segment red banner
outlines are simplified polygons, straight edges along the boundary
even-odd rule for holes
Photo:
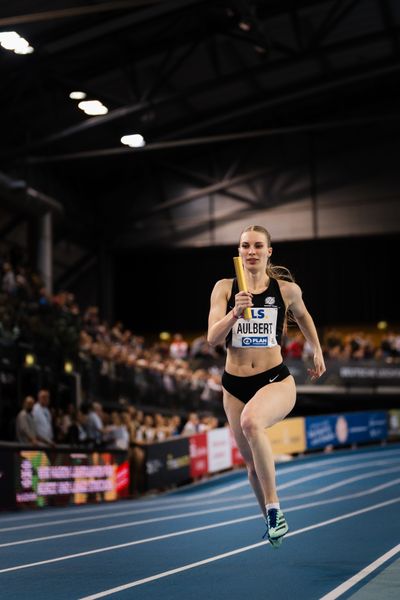
[[[192,478],[196,478],[208,473],[208,461],[207,438],[207,433],[202,433],[191,436],[189,445],[190,449],[190,474]]]
[[[244,464],[244,460],[237,446],[236,441],[233,435],[232,430],[231,432],[231,438],[232,458],[232,464],[235,465],[242,465]]]

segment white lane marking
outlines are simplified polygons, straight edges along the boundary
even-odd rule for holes
[[[318,489],[307,493],[298,494],[291,496],[282,496],[281,499],[284,500],[296,499],[307,497],[313,495],[317,495],[322,494],[337,488],[342,487],[354,482],[379,476],[400,471],[400,466],[392,467],[387,469],[383,469],[366,473],[348,478],[327,486],[322,487]]]
[[[373,452],[368,452],[359,457],[351,456],[330,458],[324,456],[317,460],[310,459],[310,464],[305,463],[277,469],[277,477],[284,474],[305,470],[317,468],[321,466],[321,461],[326,465],[328,462],[328,466],[335,463],[365,460],[383,453],[385,457],[393,455],[399,457],[399,450],[378,450]],[[235,484],[231,484],[227,486],[211,492],[195,492],[186,494],[187,498],[219,495],[231,490]],[[240,487],[246,484],[248,482],[239,482],[236,487]],[[356,468],[356,464],[352,465]]]
[[[343,466],[328,470],[322,470],[319,472],[304,476],[288,482],[277,486],[277,489],[280,490],[286,489],[302,483],[323,477],[327,475],[335,474],[358,469],[363,468],[368,468],[372,466],[384,466],[391,462],[396,462],[397,464],[397,459],[392,459],[389,461],[379,460],[375,461],[371,461],[365,464],[355,467],[352,465]]]
[[[192,569],[241,553],[257,548],[265,544],[265,542],[261,542],[247,546],[231,551],[210,557],[206,559],[192,563],[173,569],[156,574],[152,576],[137,580],[97,593],[82,598],[79,600],[97,600],[104,597],[166,577],[188,570]],[[365,508],[314,524],[289,533],[285,536],[287,538],[338,522],[347,519],[354,517],[359,515],[400,501],[400,497],[374,505]]]
[[[169,495],[162,497],[158,496],[139,500],[124,501],[105,505],[79,507],[70,507],[43,509],[40,513],[36,512],[32,515],[21,515],[10,517],[0,517],[0,523],[14,521],[20,522],[34,520],[33,524],[23,525],[12,528],[0,528],[0,532],[10,531],[28,528],[42,527],[43,523],[38,523],[42,518],[45,522],[53,512],[62,512],[63,515],[96,512],[94,516],[79,517],[75,519],[59,519],[55,521],[46,521],[44,525],[54,525],[85,520],[89,520],[104,517],[115,517],[154,511],[162,508],[174,508],[181,504],[185,505],[209,503],[214,501],[204,499],[205,493],[185,494],[184,498],[174,497],[173,501]],[[324,455],[317,459],[309,458],[309,464],[294,465],[277,470],[277,479],[283,474],[320,467],[322,462],[329,465],[335,463],[365,460],[378,455],[385,457],[395,455],[400,455],[400,450],[394,450],[379,448],[371,452],[359,453],[357,450],[353,451],[361,456],[332,457]],[[125,509],[127,504],[134,504],[137,510],[156,501],[158,505],[157,509],[149,508],[134,511]],[[245,496],[229,498],[229,500],[236,501]],[[249,485],[246,477],[242,485]],[[357,464],[353,464],[354,468],[357,468]],[[252,497],[251,493],[245,497]],[[213,502],[225,501],[221,499]],[[119,507],[125,510],[118,511]]]
[[[1,570],[0,573],[6,572],[12,570],[16,570],[69,559],[112,550],[176,536],[191,533],[222,526],[262,518],[259,514],[205,526],[161,535],[156,537],[146,538],[112,546],[105,547],[84,552],[77,554],[73,554],[28,564],[11,567]],[[339,501],[350,500],[372,494],[397,484],[400,483],[400,479],[380,485],[365,491],[336,497],[325,500],[312,502],[287,508],[285,509],[285,513],[292,512],[318,506],[335,503]],[[2,547],[11,546],[38,541],[42,541],[48,538],[36,538],[38,539],[26,540],[2,544]]]
[[[79,535],[103,532],[101,531],[116,529],[138,525],[169,520],[174,520],[174,516],[168,516],[155,519],[149,519],[142,521],[135,521],[117,525],[70,532],[62,534],[56,534],[34,538],[8,542],[0,544],[0,549],[7,547],[52,540],[67,537],[74,537]],[[396,479],[389,482],[364,491],[331,499],[320,501],[298,506],[297,508],[307,508],[313,506],[317,506],[330,503],[341,500],[357,498],[366,495],[391,487],[400,483],[400,479]],[[211,509],[208,511],[200,511],[189,513],[189,516],[194,516],[219,512],[223,512],[238,508],[246,508],[254,506],[255,502],[254,495],[250,496],[254,499],[250,502],[244,503],[237,505],[215,509]],[[297,499],[317,495],[320,493],[318,489],[306,495],[301,494],[293,496],[289,499]],[[294,510],[293,508],[286,508],[285,513]],[[179,515],[175,518],[183,518],[185,515]]]
[[[227,507],[222,507],[167,516],[135,521],[127,522],[121,524],[83,530],[34,538],[30,540],[22,540],[0,544],[0,548],[27,543],[71,537],[112,530],[157,522],[157,523],[171,520],[175,520],[189,517],[205,515],[213,513],[226,512],[232,510],[237,510],[243,508],[254,507],[255,502],[253,501],[239,504]]]
[[[392,458],[388,460],[379,460],[371,461],[358,465],[348,465],[328,470],[322,470],[317,473],[307,475],[277,486],[278,491],[292,487],[304,482],[320,478],[329,475],[347,471],[368,468],[374,466],[384,466],[393,462],[397,462],[397,458]],[[0,533],[30,529],[48,527],[55,525],[60,525],[101,519],[103,517],[95,514],[87,517],[80,517],[68,519],[61,519],[44,523],[43,522],[4,528],[0,528]],[[171,505],[170,507],[160,506],[136,510],[131,510],[121,511],[115,514],[111,514],[106,517],[111,519],[124,516],[155,512],[157,513],[161,510],[178,509],[181,505]],[[194,506],[197,504],[203,505],[208,500],[204,499],[198,498],[193,503],[185,502],[182,506]],[[109,529],[115,526],[107,526],[100,529]],[[248,485],[247,479],[240,485]],[[150,521],[142,521],[145,523]]]
[[[256,519],[256,518],[260,519],[260,515],[251,515],[251,516],[239,518],[210,525],[180,531],[142,539],[120,544],[82,552],[27,564],[18,565],[0,570],[0,574],[4,573],[38,566],[48,564],[95,554],[128,547],[132,546],[184,535],[230,525]]]
[[[363,579],[378,568],[387,561],[400,552],[400,543],[393,548],[371,563],[366,567],[327,594],[320,598],[320,600],[334,600],[342,595],[352,587],[353,587]]]

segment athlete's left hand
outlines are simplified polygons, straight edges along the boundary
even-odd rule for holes
[[[319,349],[314,352],[314,369],[310,368],[307,369],[309,375],[312,381],[313,381],[321,377],[326,370],[323,354],[321,349]]]

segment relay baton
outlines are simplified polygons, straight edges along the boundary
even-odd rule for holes
[[[239,290],[242,291],[248,292],[248,289],[245,277],[241,256],[238,256],[233,258],[235,268],[236,276],[238,283]],[[244,309],[244,313],[243,315],[245,319],[252,319],[251,310],[249,307]]]

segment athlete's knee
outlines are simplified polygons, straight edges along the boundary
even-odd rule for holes
[[[259,420],[253,412],[244,410],[241,416],[241,422],[240,420],[242,430],[247,440],[248,440],[258,435],[262,432],[264,428],[260,424]]]

